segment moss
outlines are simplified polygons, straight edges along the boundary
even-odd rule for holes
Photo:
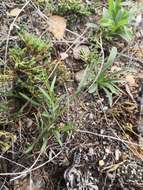
[[[37,61],[42,60],[46,58],[49,60],[50,59],[50,55],[52,50],[52,46],[53,46],[50,40],[51,39],[47,39],[45,40],[40,38],[34,34],[32,33],[30,33],[25,30],[22,30],[18,33],[20,37],[24,43],[25,47],[26,48],[22,50],[24,51],[27,50],[27,54],[28,56],[28,52],[34,56],[37,60]],[[24,52],[21,51],[22,56]]]
[[[59,85],[63,85],[63,84],[71,79],[71,74],[69,70],[66,66],[64,62],[65,61],[60,61],[56,60],[52,62],[49,67],[48,70],[49,76],[53,71],[53,75],[57,75],[57,83],[61,84]]]
[[[36,0],[34,1],[49,12],[49,13],[56,14],[63,16],[69,15],[84,16],[89,16],[95,9],[97,2],[96,3],[94,2],[90,3],[90,4],[85,2],[81,0],[55,0],[57,1],[52,0],[46,1],[48,0],[42,0],[41,2]]]
[[[20,37],[24,42],[24,47],[22,48],[18,47],[10,49],[10,57],[12,60],[14,64],[14,66],[18,76],[17,85],[19,86],[19,90],[22,89],[28,90],[32,97],[34,97],[38,96],[39,92],[39,87],[46,89],[48,85],[49,80],[49,76],[51,75],[50,80],[56,75],[57,77],[57,82],[61,85],[65,82],[70,79],[70,73],[63,62],[61,62],[56,66],[57,62],[55,61],[51,61],[51,43],[45,43],[45,41],[44,40],[40,39],[36,36],[25,31],[20,33]]]

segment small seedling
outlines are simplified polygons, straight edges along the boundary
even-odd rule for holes
[[[103,90],[106,95],[108,98],[110,106],[112,106],[112,98],[113,94],[119,94],[119,92],[121,92],[120,88],[116,85],[119,83],[123,82],[123,80],[121,80],[121,76],[130,71],[128,70],[123,70],[110,72],[110,70],[114,62],[115,58],[117,54],[117,49],[114,47],[113,47],[107,60],[103,65],[103,67],[101,67],[101,63],[97,62],[97,59],[96,62],[94,58],[92,61],[91,59],[91,63],[85,70],[85,72],[83,77],[79,85],[78,90],[79,92],[81,89],[82,88],[87,88],[89,93],[97,94],[96,93],[100,91],[98,90]],[[94,63],[93,60],[95,61]]]
[[[127,41],[130,41],[132,37],[131,29],[129,27],[130,15],[129,11],[124,8],[123,8],[121,0],[108,0],[108,9],[106,8],[103,9],[103,15],[100,21],[100,24],[103,29],[105,29],[106,32],[109,37],[118,36],[116,35],[120,36]]]
[[[23,97],[31,103],[37,110],[38,111],[36,115],[35,113],[36,123],[39,129],[39,135],[38,137],[32,145],[27,151],[27,152],[31,151],[36,144],[40,142],[39,141],[43,140],[43,144],[46,144],[47,140],[50,135],[54,135],[54,136],[60,145],[62,145],[61,136],[63,133],[67,133],[73,129],[73,125],[69,124],[64,124],[64,126],[60,127],[58,123],[58,120],[64,110],[64,108],[65,107],[61,106],[61,101],[62,103],[64,97],[63,96],[59,97],[56,96],[54,88],[56,80],[56,77],[54,77],[54,78],[50,86],[49,86],[48,90],[45,90],[39,87],[41,94],[40,99],[39,97],[37,101],[35,101],[23,94],[21,94],[22,96]]]

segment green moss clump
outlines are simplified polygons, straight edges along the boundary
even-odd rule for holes
[[[24,42],[24,47],[22,48],[18,47],[10,49],[10,56],[14,64],[15,69],[18,76],[17,86],[19,86],[19,91],[23,90],[24,92],[24,89],[30,93],[32,97],[37,97],[39,93],[39,87],[46,89],[49,84],[49,77],[51,81],[52,79],[56,74],[57,78],[57,83],[61,85],[62,84],[67,81],[70,77],[70,73],[63,62],[61,62],[56,66],[57,61],[52,61],[51,58],[51,52],[52,46],[50,42],[45,43],[45,41],[41,39],[40,39],[36,36],[25,31],[21,31],[23,32],[20,32],[20,37]]]
[[[38,5],[39,5],[48,11],[49,13],[56,14],[63,16],[73,15],[80,16],[88,16],[94,11],[97,4],[97,1],[96,3],[94,2],[90,3],[90,4],[85,2],[81,0],[55,0],[57,1],[51,0],[47,1],[45,0],[39,1],[35,0]]]

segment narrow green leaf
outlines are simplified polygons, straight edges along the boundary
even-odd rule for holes
[[[112,105],[113,101],[112,97],[112,93],[107,90],[106,88],[102,87],[105,92],[109,102],[110,108]]]
[[[43,112],[42,115],[43,116],[47,118],[51,117],[50,116],[48,112]]]
[[[97,91],[98,87],[97,83],[95,83],[91,85],[88,90],[89,93],[95,93]]]
[[[108,6],[111,13],[114,8],[114,0],[108,0]]]
[[[133,36],[131,31],[129,30],[125,27],[123,28],[125,28],[123,32],[119,33],[119,34],[122,38],[128,42],[130,42],[131,41]]]
[[[87,82],[88,76],[88,74],[87,74],[89,70],[89,66],[88,65],[84,72],[83,76],[79,84],[77,91],[78,94],[84,86],[85,87]]]
[[[58,130],[54,130],[54,132],[53,133],[56,139],[60,146],[62,146],[61,135]]]
[[[111,84],[107,82],[108,83],[104,83],[103,86],[109,89],[112,94],[117,94],[118,92],[118,90]]]
[[[105,70],[109,69],[109,67],[113,64],[117,54],[117,48],[116,47],[112,47],[110,54],[106,63],[104,66],[103,71],[107,71]]]
[[[30,153],[33,149],[34,148],[34,144],[30,144],[27,149],[26,149],[24,153],[26,154]]]
[[[110,18],[110,14],[108,10],[109,9],[103,8],[103,18],[109,19]]]
[[[40,106],[41,105],[37,102],[33,100],[24,94],[22,93],[20,93],[21,96],[29,102],[36,106]]]
[[[50,87],[50,92],[53,92],[54,90],[54,88],[56,80],[56,76],[55,76]]]
[[[45,103],[50,103],[53,107],[54,103],[49,95],[45,90],[40,87],[39,88],[40,90],[44,96],[44,97],[49,101]]]
[[[60,131],[63,132],[68,132],[72,131],[75,127],[72,123],[68,123],[66,124],[62,127]]]

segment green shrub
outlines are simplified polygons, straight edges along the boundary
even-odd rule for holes
[[[103,11],[103,15],[100,21],[100,23],[101,27],[105,29],[105,30],[109,36],[115,36],[119,35],[120,36],[127,41],[130,41],[132,36],[131,29],[129,28],[130,22],[129,24],[130,18],[130,11],[126,10],[122,5],[122,1],[120,0],[108,0],[108,9],[104,8]]]

